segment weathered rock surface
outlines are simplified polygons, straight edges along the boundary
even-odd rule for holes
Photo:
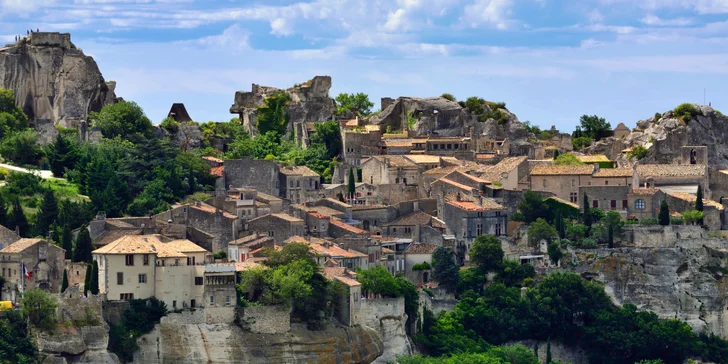
[[[374,330],[362,327],[344,328],[330,327],[323,331],[308,331],[304,325],[294,324],[289,333],[272,335],[245,332],[235,325],[223,324],[209,325],[201,324],[171,325],[160,324],[150,333],[139,339],[140,349],[134,354],[134,363],[299,363],[363,363],[372,362],[383,353],[384,344]]]
[[[42,141],[46,141],[55,136],[55,124],[64,127],[76,128],[80,120],[86,120],[90,111],[99,111],[106,104],[113,102],[115,98],[114,91],[115,83],[107,84],[93,58],[86,55],[70,43],[70,34],[48,33],[35,33],[20,41],[0,49],[0,87],[15,91],[16,102],[28,116],[32,124],[41,129],[40,136]]]
[[[298,140],[305,143],[308,139],[306,124],[331,120],[336,111],[336,103],[328,94],[332,84],[331,76],[316,76],[305,83],[283,90],[290,95],[291,99],[286,108],[289,118],[288,135],[295,131]],[[241,121],[251,135],[257,135],[257,116],[258,108],[265,105],[264,101],[269,96],[281,90],[277,88],[253,84],[250,92],[246,91],[236,91],[234,102],[230,109],[231,114],[239,114]]]
[[[552,360],[557,360],[568,363],[575,364],[588,364],[589,362],[586,351],[578,347],[567,346],[558,341],[551,341],[551,356]],[[547,355],[548,342],[532,340],[520,340],[522,341],[512,342],[505,345],[513,345],[520,344],[528,348],[537,348],[537,354],[540,361],[546,363]]]
[[[704,239],[705,245],[701,244],[693,238],[688,245],[679,243],[675,247],[655,248],[633,248],[607,249],[576,253],[573,257],[578,264],[576,271],[587,277],[592,278],[604,284],[606,293],[618,304],[630,303],[635,304],[638,308],[652,311],[662,318],[676,318],[686,322],[697,332],[709,332],[728,339],[728,318],[726,314],[728,291],[728,276],[724,275],[728,253],[723,249],[708,246],[716,244],[710,239]]]

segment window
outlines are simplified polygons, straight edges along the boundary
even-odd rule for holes
[[[543,187],[547,187],[547,181],[544,177],[543,182]]]
[[[225,299],[225,304],[226,306],[230,306],[231,302],[231,298],[230,296],[226,296]]]
[[[126,266],[134,266],[134,255],[130,254],[127,254],[125,258],[126,264]]]
[[[431,149],[437,150],[438,148],[438,144],[433,144],[433,148]]]
[[[275,234],[274,231],[269,231],[268,234],[269,237],[274,237]]]
[[[195,257],[188,257],[187,260],[187,265],[194,265],[196,264]]]
[[[571,183],[572,187],[575,187],[576,185],[576,180],[574,179],[572,179]]]
[[[215,304],[214,300],[214,296],[210,296],[209,304],[211,305],[211,306]]]
[[[477,217],[483,217],[483,212],[477,212]]]
[[[175,266],[179,266],[179,260],[177,257],[175,260]]]
[[[117,272],[117,285],[123,285],[123,272]]]
[[[396,233],[397,232],[397,228],[396,227],[391,230]]]
[[[642,210],[644,210],[646,206],[645,200],[643,199],[637,199],[635,202],[635,209]]]
[[[120,295],[120,300],[130,300],[134,299],[134,297],[133,293],[123,293],[121,294]]]
[[[138,280],[140,284],[144,284],[147,283],[147,275],[145,274],[139,274],[138,276]]]
[[[622,209],[625,209],[625,211],[628,207],[628,200],[622,200]]]
[[[459,149],[459,144],[454,144],[454,149]]]
[[[396,178],[395,181],[396,184],[399,184],[399,178]]]
[[[497,236],[502,235],[501,226],[501,224],[496,224],[495,227],[495,235]]]
[[[617,208],[617,200],[611,200],[610,203],[610,207],[613,211],[614,210]]]
[[[176,308],[177,306],[177,301],[175,300],[173,300],[173,308]]]
[[[405,227],[405,233],[410,233],[412,232],[412,228],[408,227]]]
[[[483,234],[483,225],[481,224],[477,224],[476,226],[476,230],[477,236],[479,236]]]
[[[195,277],[195,285],[203,285],[203,277]]]
[[[403,178],[403,184],[407,184],[407,178]]]
[[[148,254],[144,254],[143,257],[143,264],[144,266],[148,266],[149,264],[149,256]]]
[[[597,208],[599,207],[599,203],[598,200],[593,200],[592,203],[592,207]]]
[[[195,308],[196,306],[196,301],[195,299],[191,299],[190,302],[190,304],[191,308]]]
[[[608,185],[609,183],[609,182],[607,179],[605,182],[605,185]]]

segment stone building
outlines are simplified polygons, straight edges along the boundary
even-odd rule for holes
[[[284,244],[297,243],[308,245],[311,249],[317,263],[321,267],[343,267],[349,269],[354,269],[359,268],[368,270],[369,264],[367,255],[351,249],[343,249],[332,242],[328,240],[313,237],[293,236],[284,242]]]
[[[710,198],[707,164],[687,164],[679,165],[657,164],[638,164],[636,167],[636,181],[635,186],[639,186],[651,188],[659,188],[667,193],[672,192],[680,192],[695,193],[698,185],[702,185],[704,196]]]
[[[419,179],[420,171],[416,164],[403,156],[387,155],[385,156],[376,156],[368,159],[361,164],[363,181],[373,185],[392,184],[417,185]]]
[[[0,249],[2,249],[17,241],[22,238],[12,230],[0,225]]]
[[[352,219],[362,222],[362,228],[373,234],[381,235],[383,227],[388,223],[396,218],[397,214],[396,208],[386,205],[360,205],[352,207]]]
[[[441,209],[443,214],[439,214],[447,227],[447,235],[454,235],[459,263],[463,263],[472,243],[478,236],[483,235],[505,236],[507,232],[507,226],[508,218],[506,208],[489,198],[483,197],[472,198],[461,195],[449,194],[443,197]]]
[[[426,237],[442,235],[446,230],[445,222],[435,217],[420,211],[416,211],[400,217],[386,224],[384,230],[387,236],[398,238],[409,238],[416,242],[425,242]]]
[[[413,270],[414,265],[426,263],[431,264],[432,262],[432,255],[439,246],[434,244],[420,243],[413,243],[404,251],[405,267],[405,276],[408,280],[416,285],[427,283],[430,281],[430,270]]]
[[[413,154],[407,154],[409,155],[404,155],[404,157],[414,163],[418,167],[420,171],[425,171],[441,167],[443,164],[443,158],[439,156],[435,155]]]
[[[2,300],[9,300],[16,304],[22,295],[26,291],[38,288],[48,293],[58,293],[61,287],[64,267],[65,250],[50,243],[44,239],[24,239],[16,241],[0,250],[0,271],[5,282],[0,295]]]
[[[214,252],[227,251],[227,244],[231,241],[237,239],[243,228],[243,221],[238,216],[205,203],[199,202],[192,204],[177,206],[156,216],[159,220],[170,221],[174,224],[180,224],[194,228],[213,235],[211,246],[204,246],[204,248]]]
[[[206,307],[233,307],[237,306],[236,278],[237,274],[236,264],[214,263],[205,265],[204,270],[204,291],[203,295],[205,301]],[[255,263],[247,263],[247,265],[260,266]]]
[[[576,203],[579,203],[579,186],[590,184],[595,168],[593,165],[553,166],[537,165],[531,170],[530,175],[529,189],[533,191],[544,192],[548,192],[564,200]]]
[[[631,131],[624,123],[620,122],[614,130],[613,132],[613,136],[618,139],[621,139],[627,137],[631,132]]]
[[[256,160],[249,158],[244,158],[239,160],[226,160],[224,172],[224,186],[228,189],[245,187],[254,188],[259,192],[275,196],[280,196],[280,185],[279,172],[280,168],[274,161],[264,160]]]
[[[703,199],[704,213],[703,225],[708,227],[709,231],[714,231],[721,230],[721,228],[724,224],[724,206],[721,204],[715,201],[707,199]],[[697,199],[697,195],[683,192],[672,192],[666,194],[666,198],[670,210],[680,213],[689,210],[694,210]]]
[[[319,191],[321,176],[306,166],[287,166],[281,168],[279,173],[280,179],[280,197],[285,198],[296,204],[319,198],[316,192],[318,189]]]
[[[519,190],[519,181],[528,176],[528,156],[520,156],[518,157],[506,157],[497,164],[493,166],[486,166],[480,169],[475,172],[481,179],[489,181],[493,184],[500,184],[500,187],[511,190]]]
[[[583,206],[583,201],[585,194],[588,198],[589,206],[595,208],[599,208],[605,211],[617,211],[624,214],[626,216],[629,210],[629,206],[628,195],[631,190],[631,186],[613,186],[593,185],[591,186],[583,186],[579,187],[579,202],[575,204],[579,206]]]
[[[652,188],[632,188],[627,196],[628,204],[628,218],[635,218],[640,220],[648,218],[656,218],[659,212],[661,201],[665,199],[665,194],[658,189]]]
[[[347,294],[341,296],[339,304],[339,309],[335,310],[338,321],[347,326],[353,326],[358,324],[362,321],[358,318],[360,309],[361,297],[361,284],[355,278],[355,274],[343,267],[324,267],[323,274],[328,280],[342,283],[346,288]]]
[[[346,128],[342,127],[341,131],[342,137],[342,152],[345,163],[351,166],[360,166],[362,159],[378,155],[380,150],[379,145],[382,134],[379,125],[366,125],[362,127],[357,126],[350,128]]]
[[[230,262],[245,262],[252,257],[251,252],[261,248],[272,248],[275,246],[275,242],[273,238],[256,232],[252,234],[233,241],[228,244],[228,252],[227,256]]]
[[[276,244],[280,245],[289,238],[297,235],[301,236],[305,234],[306,228],[303,220],[287,214],[279,213],[267,215],[253,219],[248,222],[248,230],[252,232],[256,232],[270,237],[274,239]]]
[[[384,135],[380,143],[381,147],[381,154],[386,155],[402,155],[411,153],[414,150],[420,148],[415,148],[415,141],[420,141],[420,139],[416,139],[406,138],[406,136],[402,138],[392,138],[388,139],[384,138],[388,135]]]
[[[439,137],[435,138],[428,138],[425,143],[425,153],[430,155],[451,156],[457,157],[463,159],[468,159],[472,161],[477,141],[474,143],[471,137]]]
[[[347,222],[338,219],[332,218],[329,222],[329,236],[336,238],[353,235],[360,236],[364,236],[368,235],[366,231],[358,227],[352,225]]]
[[[188,240],[177,240],[167,241],[156,235],[144,235],[123,237],[92,252],[92,256],[99,266],[99,292],[104,293],[109,301],[140,299],[155,297],[165,302],[170,309],[203,305],[205,262],[212,258],[212,254]]]

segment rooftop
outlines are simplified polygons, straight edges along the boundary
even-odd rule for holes
[[[224,173],[224,166],[220,166],[216,167],[211,167],[210,170],[210,174],[217,177],[222,177]]]
[[[438,156],[428,155],[408,154],[410,155],[405,155],[404,157],[417,164],[438,164],[441,162],[441,158]]]
[[[433,182],[433,184],[439,181],[440,182],[445,183],[458,188],[464,191],[465,191],[469,192],[473,190],[473,188],[457,182],[451,180],[445,177],[443,177]]]
[[[422,226],[430,224],[434,217],[428,214],[421,211],[416,211],[401,217],[385,225],[395,226],[414,225]]]
[[[504,207],[493,200],[489,198],[482,198],[482,205],[474,202],[468,201],[459,201],[453,200],[447,201],[449,204],[458,208],[469,211],[485,211],[504,210]]]
[[[366,234],[366,231],[356,227],[348,224],[342,221],[335,219],[331,219],[329,224],[336,226],[340,228],[348,231],[355,234]]]
[[[497,164],[493,166],[485,166],[479,169],[478,172],[483,172],[479,175],[483,179],[491,181],[501,181],[501,174],[510,172],[528,159],[528,156],[520,156],[518,157],[509,157],[502,160]]]
[[[226,211],[217,208],[211,205],[204,203],[200,202],[199,204],[190,204],[188,205],[189,207],[197,210],[206,212],[211,213],[221,213],[224,217],[232,219],[236,219],[238,217],[237,216]]]
[[[23,238],[11,244],[0,251],[0,253],[19,253],[32,246],[44,240],[43,239],[33,238]]]
[[[594,171],[594,165],[569,165],[565,166],[545,165],[536,165],[529,174],[534,175],[592,175]]]
[[[657,177],[703,177],[706,172],[706,166],[701,164],[690,165],[654,164],[640,164],[636,166],[636,171],[640,178]]]
[[[689,193],[681,192],[672,192],[667,194],[668,195],[693,204],[697,201],[697,196],[693,194]],[[703,199],[704,206],[711,206],[715,208],[720,211],[724,210],[723,205],[715,201],[707,199]]]
[[[387,155],[385,156],[381,155],[371,157],[366,163],[372,160],[376,160],[380,163],[386,163],[388,160],[390,167],[403,168],[416,168],[416,164],[403,156],[393,155]]]
[[[578,210],[580,208],[578,204],[567,201],[562,199],[555,196],[551,196],[545,199],[548,200],[552,200],[569,206],[574,208]]]
[[[610,162],[609,158],[605,155],[601,154],[597,154],[595,155],[576,155],[576,158],[580,161],[584,163],[593,163],[606,162]]]
[[[175,240],[166,243],[161,241],[157,235],[128,235],[120,238],[100,248],[93,251],[93,254],[152,254],[161,257],[186,257],[185,253],[206,253],[208,251],[185,239]]]
[[[215,157],[209,156],[205,156],[201,158],[204,160],[205,160],[217,163],[224,163],[224,160]]]
[[[289,176],[317,177],[320,175],[309,168],[305,166],[288,166],[280,168],[280,173]]]
[[[660,191],[658,190],[660,189],[652,188],[636,188],[631,190],[629,194],[633,195],[644,196],[650,196],[655,194]]]
[[[634,170],[630,168],[602,168],[594,173],[593,177],[633,177],[634,173]]]
[[[432,254],[439,246],[434,244],[424,243],[413,243],[405,250],[405,254]]]
[[[388,148],[409,148],[413,147],[413,142],[415,142],[411,139],[385,139],[381,141],[384,146]]]

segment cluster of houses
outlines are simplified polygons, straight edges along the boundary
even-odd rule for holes
[[[350,290],[350,300],[359,300],[361,292],[354,270],[380,266],[419,285],[429,283],[430,272],[412,268],[432,261],[432,253],[440,246],[448,247],[459,264],[466,264],[473,241],[480,235],[513,236],[520,225],[509,220],[526,190],[538,191],[544,197],[579,209],[586,194],[590,206],[619,212],[624,219],[656,217],[663,199],[676,211],[688,210],[693,203],[698,185],[705,191],[705,224],[712,230],[720,230],[725,222],[723,202],[712,201],[705,146],[686,146],[681,163],[672,165],[639,164],[629,168],[618,168],[604,156],[576,155],[584,165],[556,166],[551,159],[537,159],[511,151],[508,141],[496,141],[474,136],[410,138],[405,135],[383,134],[378,127],[358,125],[358,120],[342,121],[343,163],[330,184],[324,183],[319,175],[306,166],[286,166],[270,160],[205,158],[217,179],[214,193],[207,200],[177,205],[157,216],[106,218],[102,212],[88,226],[94,245],[93,258],[99,265],[99,290],[111,301],[157,296],[173,309],[236,306],[235,284],[238,274],[265,262],[264,250],[276,249],[293,242],[309,245],[327,279],[342,281]],[[0,299],[16,300],[23,291],[37,287],[56,293],[60,288],[64,268],[68,271],[70,283],[82,283],[85,269],[64,260],[64,250],[43,239],[21,239],[12,232],[0,229],[0,267],[5,280]],[[354,189],[349,191],[349,169],[356,170]]]

